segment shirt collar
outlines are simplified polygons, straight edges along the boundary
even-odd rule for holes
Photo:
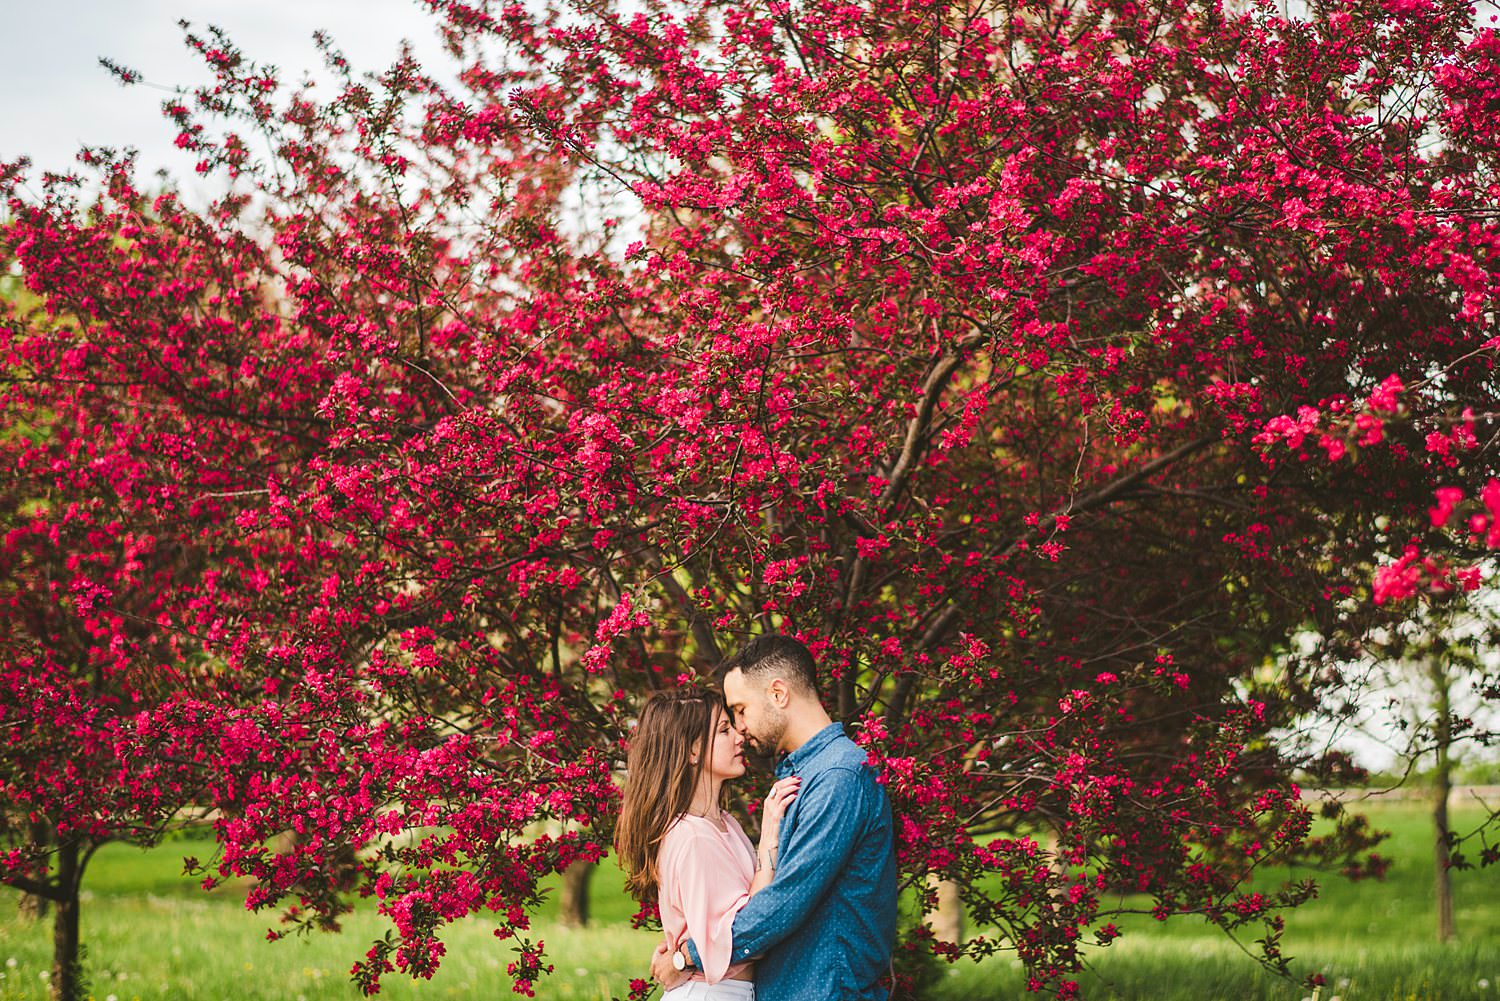
[[[778,764],[776,770],[778,777],[797,774],[824,748],[834,740],[845,734],[841,723],[835,722],[817,732],[796,750],[785,755]]]

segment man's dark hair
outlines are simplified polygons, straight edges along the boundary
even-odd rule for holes
[[[740,670],[748,677],[761,678],[774,673],[815,698],[819,697],[814,657],[806,646],[795,639],[777,634],[769,634],[758,637],[746,644],[714,670],[714,680],[722,688],[724,678],[733,670]]]

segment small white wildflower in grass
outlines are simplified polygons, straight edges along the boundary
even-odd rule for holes
[[[1341,977],[1338,981],[1337,985],[1341,988],[1345,988],[1349,986],[1351,982],[1350,978],[1346,977]]]
[[[50,971],[43,970],[39,972],[38,976],[41,981],[46,982],[50,980]]]
[[[13,957],[8,957],[5,966],[10,969],[15,969],[18,965],[17,959]]]
[[[587,968],[583,967],[576,967],[575,970],[575,975],[581,977],[586,976],[588,972]]]
[[[1477,981],[1477,986],[1482,990],[1487,990],[1490,985],[1490,980],[1482,978]]]
[[[118,996],[112,993],[106,996],[105,1001],[118,1001]]]

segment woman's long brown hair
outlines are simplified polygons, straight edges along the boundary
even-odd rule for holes
[[[644,704],[627,756],[628,771],[621,813],[613,840],[617,859],[627,874],[626,889],[642,904],[655,901],[659,883],[658,857],[660,844],[670,826],[689,809],[703,768],[707,762],[716,712],[728,714],[721,694],[703,689],[684,688],[656,693]],[[696,750],[697,762],[691,760]]]

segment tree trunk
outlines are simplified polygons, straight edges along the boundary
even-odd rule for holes
[[[1445,667],[1440,658],[1433,658],[1429,667],[1431,679],[1437,699],[1437,719],[1435,732],[1436,760],[1432,806],[1435,832],[1435,898],[1437,917],[1437,934],[1440,941],[1447,942],[1456,937],[1449,863],[1449,828],[1448,805],[1452,784],[1450,702],[1449,681]]]
[[[47,916],[50,908],[50,902],[45,896],[22,892],[18,908],[19,917],[29,920],[39,920]],[[51,843],[49,828],[37,821],[30,825],[30,837],[33,845],[44,846]],[[39,872],[32,875],[39,880],[45,877]]]
[[[937,893],[937,908],[929,915],[929,923],[936,938],[943,941],[959,944],[963,943],[965,928],[965,913],[959,893],[959,885],[955,881],[943,879],[934,874],[929,876],[929,885],[933,886]]]
[[[573,927],[584,927],[588,925],[590,916],[589,885],[595,869],[595,864],[579,860],[563,871],[559,903],[559,920],[563,925]]]
[[[50,908],[49,901],[44,897],[37,895],[21,892],[18,907],[18,915],[22,920],[33,921],[40,920],[46,916]]]
[[[57,904],[54,919],[54,951],[50,985],[52,1001],[80,1001],[82,982],[80,964],[80,926],[79,922],[81,871],[79,846],[75,841],[67,840],[58,845],[57,858],[57,885],[62,892]]]

